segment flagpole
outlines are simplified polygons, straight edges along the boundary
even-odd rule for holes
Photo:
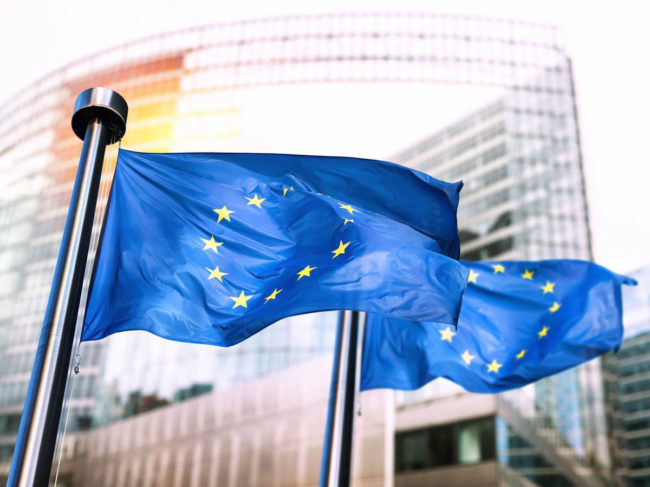
[[[120,140],[125,133],[128,108],[126,101],[117,92],[104,88],[90,88],[79,94],[76,100],[71,123],[74,133],[84,141],[73,189],[49,298],[45,314],[17,437],[6,487],[48,486],[69,366],[94,215],[106,146]]]
[[[356,401],[359,387],[359,375],[363,330],[363,324],[360,325],[360,313],[355,311],[340,311],[334,353],[327,418],[324,440],[320,476],[319,487],[346,487],[350,485],[352,466],[352,449]]]

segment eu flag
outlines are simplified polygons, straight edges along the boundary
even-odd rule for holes
[[[285,316],[324,310],[345,309],[365,311],[410,320],[432,320],[452,324],[456,323],[468,271],[457,261],[458,245],[456,210],[461,183],[449,184],[396,164],[351,158],[258,154],[151,154],[120,151],[110,202],[82,332],[82,340],[97,340],[113,333],[128,330],[145,330],[168,339],[226,346],[235,344]]]
[[[519,387],[587,361],[609,350],[619,348],[622,338],[622,317],[621,284],[636,284],[634,280],[616,274],[591,262],[572,260],[549,260],[536,262],[463,262],[470,270],[467,290],[463,299],[457,329],[434,323],[415,322],[368,315],[362,365],[361,389],[388,388],[407,390],[419,388],[435,378],[444,377],[472,392],[493,393]]]

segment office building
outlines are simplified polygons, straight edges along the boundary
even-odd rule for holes
[[[101,487],[123,487],[138,485],[143,487],[228,486],[251,485],[268,487],[317,485],[327,403],[327,389],[322,387],[330,372],[330,357],[321,357],[233,387],[144,412],[98,428],[67,435],[57,480],[61,486],[94,485]],[[443,381],[435,386],[448,389],[433,399],[395,406],[393,391],[371,391],[361,393],[355,427],[352,479],[356,487],[403,486],[488,487],[587,486],[608,485],[589,468],[583,465],[550,422],[536,411],[523,409],[530,404],[527,396],[473,395],[450,389]]]
[[[458,213],[462,258],[469,260],[535,260],[547,258],[591,258],[589,226],[570,64],[568,60],[539,73],[534,79],[536,89],[526,90],[522,87],[506,91],[503,96],[397,154],[393,159],[445,180],[465,180]],[[484,449],[488,459],[498,459],[538,485],[595,485],[608,481],[609,462],[601,372],[598,360],[541,381],[521,390],[498,395],[496,410],[484,423],[468,423],[475,415],[432,426],[430,419],[425,429],[416,427],[417,421],[406,424],[402,433],[400,418],[420,410],[419,417],[440,416],[433,412],[446,402],[449,410],[459,410],[451,399],[446,399],[439,384],[434,383],[414,393],[399,395],[397,419],[396,467],[398,475],[420,476],[435,475],[436,467],[463,464],[462,448],[466,427],[479,431],[481,440],[474,438],[475,454]],[[431,439],[441,435],[457,446],[459,450],[441,459],[432,454],[428,459],[408,460],[409,452],[423,451],[413,445],[432,445]],[[474,401],[478,405],[467,410],[474,411],[489,400],[482,396],[469,394],[450,386],[457,401]],[[555,438],[550,444],[544,444],[549,437]]]
[[[611,434],[610,441],[614,479],[618,487],[640,487],[650,485],[650,286],[650,267],[645,267],[628,275],[638,280],[639,286],[626,288],[624,294],[624,341],[619,353],[609,353],[605,358],[606,383],[608,415]]]
[[[203,395],[162,408],[150,411],[95,429],[71,435],[66,445],[58,480],[65,487],[87,485],[99,487],[123,487],[137,485],[142,487],[271,486],[318,486],[322,443],[327,408],[328,390],[320,385],[328,380],[331,364],[329,357],[321,357],[265,377],[239,384],[227,390]],[[355,436],[354,475],[355,486],[378,487],[392,484],[393,471],[385,467],[392,465],[393,417],[392,393],[388,391],[374,391],[363,395]],[[291,384],[290,388],[278,387],[282,384]]]

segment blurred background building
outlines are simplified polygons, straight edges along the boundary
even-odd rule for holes
[[[459,211],[462,258],[469,260],[536,260],[548,258],[592,259],[577,118],[569,58],[565,58],[539,72],[526,83],[509,88],[503,96],[396,155],[394,159],[445,180],[465,180]],[[602,381],[598,360],[549,378],[523,389],[499,395],[498,404],[508,403],[533,425],[541,426],[536,436],[555,436],[556,452],[540,448],[536,456],[528,452],[524,460],[517,448],[534,443],[535,439],[511,428],[517,423],[498,416],[497,422],[502,427],[490,430],[504,450],[489,455],[515,467],[527,465],[526,476],[543,486],[567,482],[571,472],[564,467],[580,465],[593,467],[603,482],[607,481],[609,462]],[[439,380],[414,393],[401,395],[402,409],[407,410],[411,404],[453,393],[460,398],[471,395],[452,385],[444,392]],[[410,435],[425,442],[423,432],[411,431],[403,434],[404,442],[396,444],[398,461],[402,446],[411,442]],[[563,449],[573,457],[565,465],[549,457]],[[406,471],[422,468],[406,460],[396,468]],[[598,479],[586,479],[584,485],[597,485]],[[516,444],[514,456],[508,453],[509,444]],[[419,415],[435,416],[424,409]]]
[[[608,409],[608,417],[614,477],[617,486],[640,487],[650,485],[650,289],[644,284],[650,282],[650,267],[645,267],[629,274],[640,282],[639,287],[626,289],[624,296],[625,318],[625,331],[624,342],[618,354],[609,353],[605,358],[605,379]]]
[[[443,15],[393,14],[336,14],[273,18],[213,25],[156,36],[101,52],[50,74],[0,106],[0,405],[0,483],[6,476],[54,267],[81,144],[68,128],[75,95],[89,86],[107,86],[125,95],[130,109],[125,148],[146,151],[254,151],[319,153],[388,158],[448,180],[465,179],[459,217],[464,257],[471,260],[538,259],[556,257],[592,258],[571,64],[560,33],[554,26],[495,19]],[[286,319],[238,346],[226,349],[169,342],[143,333],[118,334],[100,342],[83,343],[76,357],[82,371],[69,382],[67,406],[61,424],[68,432],[60,481],[71,485],[218,485],[268,485],[311,485],[316,482],[324,420],[323,393],[327,392],[328,359],[333,343],[335,315],[326,313]],[[354,475],[360,485],[608,485],[610,468],[602,379],[598,360],[520,390],[496,396],[473,395],[441,380],[410,394],[367,395],[367,424],[359,428]],[[246,421],[261,421],[249,402],[268,404],[258,387],[276,389],[290,404],[294,394],[302,398],[288,410],[276,401],[261,428],[269,434],[252,435]],[[282,436],[282,413],[303,425],[303,434],[285,454],[301,459],[290,466],[279,455],[269,456]],[[114,147],[107,154],[97,218],[101,219],[117,155]],[[217,419],[196,430],[196,424],[229,410],[239,421],[222,437]],[[199,431],[215,431],[215,442],[208,448]],[[310,376],[310,392],[294,392]],[[195,409],[206,411],[190,427]],[[217,462],[220,472],[201,470]],[[176,451],[180,436],[187,448]]]

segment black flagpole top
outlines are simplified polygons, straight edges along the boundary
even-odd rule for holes
[[[71,123],[73,131],[79,138],[83,140],[85,136],[87,127],[89,123],[96,119],[100,120],[109,129],[110,135],[110,139],[109,144],[119,141],[124,135],[126,128],[126,122],[128,111],[128,106],[124,98],[118,93],[112,90],[101,87],[93,87],[85,90],[78,95],[75,104]]]

